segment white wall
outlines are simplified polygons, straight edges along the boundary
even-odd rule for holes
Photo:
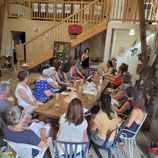
[[[134,36],[130,36],[129,34],[129,30],[121,30],[115,29],[117,30],[114,30],[114,39],[113,43],[112,50],[111,58],[114,57],[117,59],[117,68],[122,64],[120,63],[125,63],[129,65],[129,71],[131,74],[133,78],[133,80],[135,80],[139,77],[138,76],[136,73],[137,64],[141,62],[139,61],[138,60],[138,56],[136,55],[139,54],[141,52],[140,35],[139,31],[137,30],[135,35]],[[150,35],[150,32],[148,32],[147,42],[147,46],[148,45],[152,46],[152,43],[154,35]],[[136,48],[138,49],[137,53],[137,54],[133,55],[132,54],[131,50],[133,49]],[[124,53],[119,54],[121,48],[125,49]],[[137,38],[137,40],[136,44],[133,48],[132,45]]]

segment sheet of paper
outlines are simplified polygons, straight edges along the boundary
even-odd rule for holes
[[[63,95],[68,96],[69,96],[69,93],[63,92],[59,94]]]
[[[83,108],[83,113],[86,113],[88,110],[89,109]]]
[[[82,93],[94,95],[94,91],[85,91],[85,89]]]
[[[46,137],[50,136],[49,135],[50,126],[45,125],[47,126],[43,126],[35,122],[33,122],[30,126],[31,130],[35,132],[39,137],[40,135],[40,129],[42,128],[46,128],[47,132],[46,130]]]

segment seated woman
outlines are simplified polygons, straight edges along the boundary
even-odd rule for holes
[[[118,68],[118,72],[116,76],[115,74],[115,76],[110,74],[111,75],[105,75],[106,80],[111,83],[112,83],[114,87],[119,87],[117,86],[121,85],[122,81],[122,77],[125,72],[127,72],[128,68],[128,65],[124,66],[121,64],[122,65]]]
[[[32,113],[34,109],[38,107],[39,106],[36,106],[40,104],[33,95],[31,90],[26,84],[29,78],[28,75],[30,74],[26,71],[20,71],[17,76],[19,80],[19,82],[16,88],[15,93],[16,99],[17,97],[18,105],[19,105],[23,107],[27,110],[28,113]]]
[[[106,139],[107,134],[114,129],[117,128],[118,124],[118,119],[117,114],[112,108],[111,102],[111,98],[110,96],[106,94],[102,94],[101,97],[101,109],[97,114],[94,119],[93,122],[90,126],[91,139],[94,143],[98,145],[102,145]],[[117,133],[117,131],[112,134],[108,143],[109,146],[112,145],[113,141],[114,140]]]
[[[141,124],[144,119],[146,115],[146,110],[145,106],[146,102],[146,97],[143,92],[139,90],[135,90],[135,91],[132,95],[132,103],[134,107],[134,108],[131,113],[131,115],[127,124],[126,124],[124,129],[123,130],[121,135],[125,135],[124,136],[129,138],[133,136],[134,134],[127,131],[126,130],[126,129],[131,131],[136,132],[136,131]],[[124,145],[124,144],[121,140],[120,138],[120,145]]]
[[[79,71],[77,67],[78,63],[77,59],[76,61],[71,64],[70,75],[71,78],[74,79],[81,79],[81,78],[85,79],[85,78],[80,71]]]
[[[64,78],[66,82],[72,83],[77,79],[79,78],[74,79],[73,77],[72,79],[72,71],[70,75],[71,66],[72,68],[72,63],[68,62],[66,63],[65,63],[62,70],[64,75]]]
[[[54,76],[59,85],[63,86],[61,87],[69,86],[72,84],[70,82],[66,82],[64,79],[63,75],[61,74],[62,64],[62,63],[57,62],[55,63],[54,64],[55,70],[56,72]]]
[[[77,69],[85,76],[87,72],[87,70],[83,69],[80,62],[80,58],[78,57],[77,56],[76,65]]]
[[[83,115],[83,106],[81,100],[77,98],[74,98],[69,104],[67,112],[60,117],[59,124],[60,125],[59,130],[57,136],[57,140],[71,142],[84,142],[88,141],[87,132],[87,127],[88,125],[86,120]],[[64,150],[62,146],[59,146],[59,151],[60,155],[62,155],[64,154]],[[79,151],[76,152],[79,152],[83,149],[78,148]]]
[[[112,92],[110,95],[111,97],[119,102],[119,105],[122,105],[127,99],[126,93],[126,89],[131,86],[130,82],[131,80],[131,76],[127,74],[122,76],[124,77],[122,78],[123,82],[117,89],[109,89],[111,88],[107,89]]]
[[[11,108],[7,109],[6,113],[6,117],[7,119],[8,125],[7,125],[3,128],[3,132],[6,140],[18,143],[22,143],[34,145],[39,147],[43,148],[47,146],[47,140],[45,134],[46,136],[46,129],[41,129],[41,134],[40,132],[41,137],[37,136],[33,131],[28,128],[23,126],[24,121],[25,123],[26,117],[26,110],[19,106],[14,106]],[[38,154],[38,150],[33,149],[32,152],[32,157],[34,157]]]
[[[51,87],[47,81],[47,79],[51,77],[52,73],[49,69],[44,69],[42,72],[42,74],[37,80],[35,84],[34,95],[37,101],[44,103],[50,100],[52,96],[53,97],[55,96],[55,94]]]
[[[113,66],[112,61],[108,60],[106,64],[106,67],[104,73],[105,71],[105,77],[109,75],[113,75],[114,74],[114,70]]]
[[[111,104],[113,105],[113,109],[118,113],[119,121],[120,122],[122,122],[122,119],[127,118],[126,116],[129,116],[133,108],[132,101],[131,100],[132,94],[133,96],[134,88],[133,87],[129,87],[126,89],[126,93],[128,97],[128,98],[125,102],[124,104],[123,102],[123,104],[119,106],[115,104]]]
[[[51,77],[47,79],[47,81],[52,88],[56,91],[60,91],[58,90],[62,88],[58,83],[56,80],[55,75],[56,74],[55,69],[54,67],[50,67],[49,69],[52,73]]]

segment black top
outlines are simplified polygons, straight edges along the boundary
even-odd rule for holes
[[[127,116],[130,114],[133,109],[132,103],[131,100],[129,100],[125,101],[130,103],[130,108],[126,110],[123,114]],[[123,117],[124,119],[124,116],[120,115],[119,116],[121,119]],[[121,107],[126,103],[123,104],[118,108],[121,109]]]
[[[85,68],[89,68],[89,57],[87,58],[85,58],[82,63],[82,66]]]

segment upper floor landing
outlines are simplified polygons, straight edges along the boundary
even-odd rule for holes
[[[61,21],[76,12],[92,3],[92,1],[76,1],[68,0],[70,1],[52,0],[9,0],[7,1],[8,5],[8,17],[11,18],[24,18],[33,19],[46,20]],[[97,19],[102,18],[106,18],[107,14],[106,10],[108,2],[109,1],[110,5],[109,13],[109,20],[112,21],[132,22],[135,23],[139,21],[139,13],[138,0],[103,0],[99,0],[95,5],[94,9],[89,7],[88,8],[84,10],[83,15],[80,17],[76,17],[76,19],[72,19],[77,23],[78,22],[77,18],[82,18],[82,22],[94,21]],[[158,14],[157,4],[158,2],[155,0],[144,0],[145,10],[145,18],[146,22],[150,23],[156,21],[156,13]],[[92,19],[92,16],[89,15],[94,15]]]

